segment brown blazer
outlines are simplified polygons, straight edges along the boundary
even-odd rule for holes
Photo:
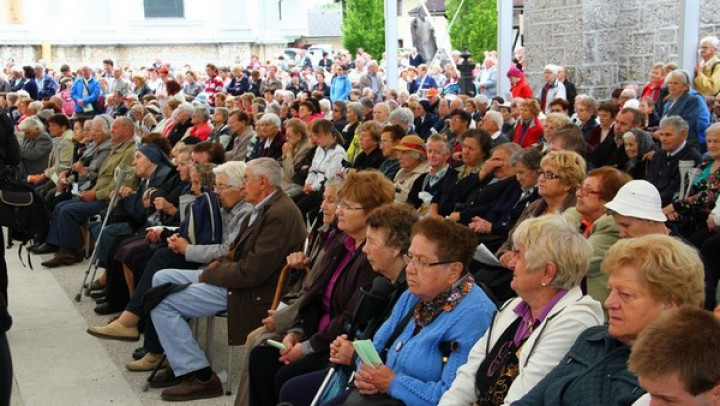
[[[248,226],[250,215],[243,221],[240,232],[233,243],[228,253],[219,265],[205,271],[203,279],[208,283],[228,288],[228,339],[230,345],[242,345],[248,333],[257,327],[266,316],[273,299],[278,278],[286,258],[291,252],[301,251],[306,234],[306,228],[300,212],[291,199],[278,189],[260,210],[254,222]]]

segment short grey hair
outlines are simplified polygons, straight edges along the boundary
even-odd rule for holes
[[[246,163],[242,161],[228,161],[214,168],[213,169],[213,173],[217,176],[221,175],[225,175],[228,179],[228,184],[233,187],[240,187],[244,186],[245,182]]]
[[[252,168],[255,177],[259,177],[261,176],[266,178],[270,184],[279,188],[282,180],[282,168],[276,160],[266,157],[261,157],[253,160],[248,163],[248,166]]]
[[[489,120],[495,122],[497,126],[498,130],[501,130],[503,126],[504,122],[501,112],[491,110],[486,112],[484,117],[483,120]]]
[[[221,113],[223,117],[223,122],[227,122],[229,115],[229,109],[224,107],[217,107],[215,110],[216,113]]]
[[[675,70],[668,73],[665,79],[665,83],[669,82],[672,78],[677,78],[681,80],[684,85],[690,86],[691,84],[691,77],[688,71],[679,69],[680,70]]]
[[[716,122],[709,126],[706,130],[706,135],[713,133],[720,132],[720,122]]]
[[[700,44],[701,44],[705,43],[711,46],[717,51],[719,46],[720,46],[720,39],[714,36],[706,36],[700,40]]]
[[[210,113],[208,108],[204,106],[198,106],[193,109],[192,115],[200,118],[204,121],[208,121],[210,118]]]
[[[598,111],[598,104],[597,100],[593,97],[585,94],[581,94],[576,96],[575,101],[575,105],[582,105],[586,107],[590,110],[593,115],[596,115]],[[621,93],[625,93],[625,91],[632,91],[635,95],[631,98],[635,99],[638,97],[634,90],[630,89],[626,89]]]
[[[509,157],[511,157],[515,154],[521,150],[521,148],[519,144],[512,142],[507,142],[498,145],[494,147],[492,151],[501,150],[506,152],[508,156]]]
[[[689,129],[688,123],[681,117],[677,115],[669,116],[664,118],[660,121],[659,128],[661,129],[667,127],[672,127],[675,132],[679,133],[683,132],[688,133]]]
[[[555,276],[549,286],[558,289],[569,289],[579,285],[588,270],[593,250],[590,244],[577,230],[577,225],[572,224],[560,214],[551,214],[527,219],[519,223],[513,235],[514,246],[522,245],[525,249],[525,257],[527,272],[541,271],[548,262],[555,264],[557,268]]]
[[[356,115],[360,121],[364,118],[364,113],[362,104],[358,102],[351,102],[347,104],[347,109],[349,110],[353,110]]]
[[[42,110],[43,109],[43,105],[41,101],[34,101],[28,104],[28,110],[34,114],[36,114]]]
[[[192,104],[188,102],[183,102],[178,106],[177,110],[182,112],[186,115],[190,117],[192,116],[194,112],[194,108]]]
[[[558,71],[558,66],[553,64],[549,64],[545,66],[543,72],[549,72],[553,74],[553,75],[557,75]]]
[[[510,165],[514,166],[519,163],[531,170],[539,169],[542,156],[538,149],[530,147],[518,151],[513,154],[510,158]]]
[[[23,120],[18,126],[19,130],[24,132],[28,130],[37,130],[41,132],[45,130],[45,126],[38,118],[30,116]]]
[[[323,107],[326,110],[331,110],[331,104],[329,100],[327,99],[322,99],[318,101],[322,111]]]
[[[103,134],[108,135],[110,134],[111,127],[113,120],[113,119],[110,115],[106,114],[102,114],[95,116],[92,120],[93,124],[97,122],[98,123],[100,123]]]
[[[362,106],[365,107],[372,108],[374,104],[372,99],[369,97],[361,97],[359,101]]]
[[[269,123],[275,126],[276,128],[280,128],[281,124],[281,120],[279,116],[277,114],[271,113],[265,113],[258,121],[258,123]]]
[[[268,103],[265,109],[265,111],[269,114],[274,114],[279,116],[281,110],[281,106],[275,101],[271,101],[273,102]]]

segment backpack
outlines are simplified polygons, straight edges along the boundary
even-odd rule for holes
[[[207,245],[220,244],[222,241],[222,218],[220,210],[220,205],[217,196],[212,192],[204,192],[191,205],[186,216],[180,227],[179,234],[193,245]]]

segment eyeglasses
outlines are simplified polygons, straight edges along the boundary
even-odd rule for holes
[[[537,172],[537,174],[543,176],[548,180],[558,179],[561,177],[560,176],[550,171],[543,171],[542,169],[538,169]]]
[[[342,202],[338,201],[340,202],[336,202],[336,207],[338,210],[349,211],[361,210],[365,210],[365,208],[363,207],[351,207],[346,204],[347,203]]]
[[[453,263],[458,261],[443,261],[428,263],[422,261],[417,257],[410,253],[402,255],[407,265],[412,264],[416,269],[421,271],[433,266],[449,264]]]
[[[599,191],[594,191],[590,189],[587,185],[583,185],[578,189],[580,193],[580,194],[582,197],[586,197],[591,194],[599,195],[602,193]]]

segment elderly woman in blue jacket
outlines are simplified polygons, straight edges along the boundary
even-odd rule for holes
[[[506,405],[528,393],[560,360],[581,333],[588,328],[603,324],[602,304],[581,292],[580,284],[589,267],[593,248],[570,222],[557,213],[528,219],[519,224],[513,235],[514,246],[518,254],[509,264],[514,274],[511,287],[519,296],[508,301],[496,315],[489,330],[472,348],[467,363],[460,368],[450,390],[445,393],[440,401],[440,406]]]
[[[687,305],[700,308],[704,302],[704,269],[702,261],[694,248],[675,238],[661,234],[652,234],[641,237],[619,240],[607,252],[601,268],[608,274],[609,295],[605,303],[608,313],[608,325],[592,327],[583,332],[557,366],[549,373],[526,395],[511,405],[631,405],[644,393],[635,375],[628,370],[627,363],[631,348],[642,331],[665,312],[677,307]]]
[[[357,389],[343,394],[344,400],[337,398],[326,404],[360,405],[380,399],[386,402],[416,406],[436,405],[455,377],[457,369],[465,363],[471,347],[485,332],[495,311],[495,306],[475,283],[466,266],[474,252],[476,242],[472,231],[449,220],[428,218],[414,224],[412,241],[408,251],[406,273],[408,289],[399,299],[389,318],[374,336],[373,343],[379,354],[386,354],[384,364],[371,366],[360,363],[354,382]]]

